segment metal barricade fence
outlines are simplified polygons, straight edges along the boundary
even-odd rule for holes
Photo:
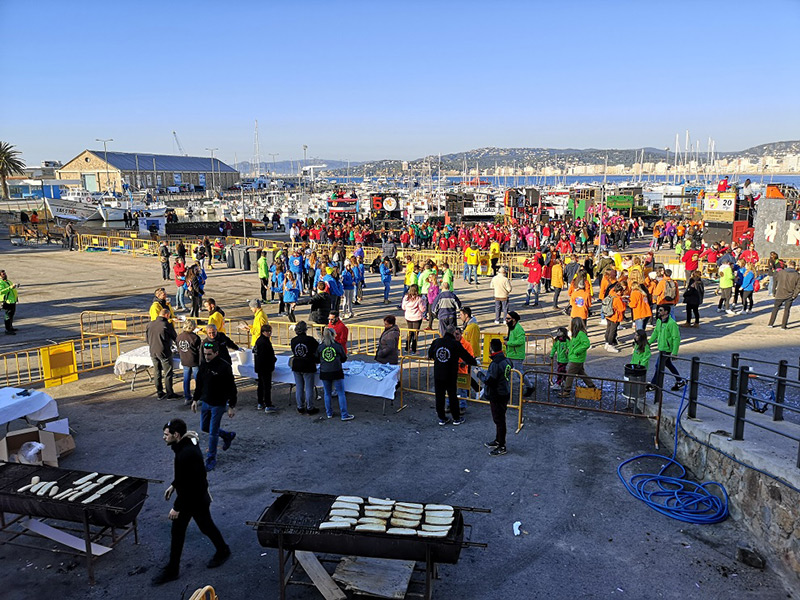
[[[400,362],[400,407],[397,412],[401,411],[407,406],[405,394],[410,393],[422,394],[435,397],[433,370],[433,360],[414,357],[401,357]],[[518,434],[524,425],[523,407],[524,403],[522,396],[523,387],[521,383],[523,375],[519,371],[511,369],[510,382],[510,401],[507,407],[517,412],[517,424],[515,432]],[[469,395],[466,401],[483,404],[490,404],[490,402],[481,398],[475,398]]]
[[[120,353],[119,338],[115,335],[104,335],[88,338],[84,338],[38,347],[18,350],[0,354],[0,387],[14,387],[31,385],[44,382],[47,376],[47,369],[42,360],[42,351],[53,346],[60,346],[64,344],[71,344],[75,354],[77,373],[82,373],[112,366]]]

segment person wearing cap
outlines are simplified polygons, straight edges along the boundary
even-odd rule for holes
[[[219,438],[223,440],[223,451],[228,450],[237,433],[231,431],[226,431],[221,428],[222,415],[227,411],[228,417],[233,419],[237,402],[237,389],[231,366],[220,358],[219,345],[216,341],[205,341],[203,345],[204,360],[200,366],[196,381],[196,386],[191,406],[192,412],[197,413],[198,405],[201,404],[201,431],[209,434],[206,470],[211,472],[216,466],[217,449]]]
[[[166,309],[169,314],[168,318],[171,323],[174,320],[175,316],[174,310],[170,304],[164,287],[160,287],[155,290],[154,295],[154,299],[149,310],[150,320],[155,321],[160,315],[162,310]]]
[[[261,302],[257,299],[252,299],[247,303],[253,314],[253,321],[252,325],[248,327],[245,323],[240,324],[240,330],[245,331],[249,331],[251,336],[250,347],[254,347],[261,333],[261,327],[266,324],[269,324],[268,318],[261,307]]]

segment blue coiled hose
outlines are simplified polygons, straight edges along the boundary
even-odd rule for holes
[[[688,386],[685,385],[675,424],[674,450],[671,458],[655,454],[642,454],[622,462],[618,468],[618,476],[629,493],[642,501],[655,511],[677,520],[689,523],[702,524],[710,524],[724,521],[728,516],[728,494],[723,485],[717,482],[709,482],[700,484],[684,479],[686,469],[676,459],[679,427],[684,408],[684,402]],[[654,459],[662,462],[666,460],[657,474],[645,473],[634,475],[628,480],[622,474],[623,469],[627,464],[644,459]],[[721,491],[724,500],[708,491],[715,486]],[[671,469],[675,471],[674,475],[665,474]]]

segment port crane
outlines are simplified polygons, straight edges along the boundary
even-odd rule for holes
[[[173,136],[178,150],[180,154],[184,156],[188,156],[188,155],[185,151],[180,141],[176,132],[177,131],[172,131]]]

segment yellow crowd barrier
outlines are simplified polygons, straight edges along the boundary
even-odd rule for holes
[[[435,383],[433,375],[433,361],[429,359],[423,359],[415,357],[403,357],[400,361],[400,406],[398,412],[407,406],[406,393],[422,394],[435,397]],[[519,433],[524,425],[522,373],[512,369],[510,380],[510,400],[508,408],[517,412],[517,424],[515,433]],[[489,404],[489,401],[469,395],[466,401],[483,404]]]
[[[88,338],[83,338],[46,346],[17,350],[0,354],[0,387],[20,387],[45,382],[55,385],[76,379],[72,375],[112,366],[120,353],[119,340],[114,334]]]

